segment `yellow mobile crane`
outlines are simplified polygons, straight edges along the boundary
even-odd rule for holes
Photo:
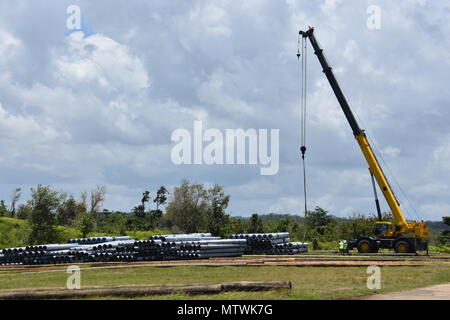
[[[327,61],[320,46],[315,37],[313,27],[309,27],[308,31],[299,31],[300,36],[309,39],[316,55],[343,111],[348,121],[360,148],[369,166],[369,170],[372,180],[378,217],[378,221],[375,223],[374,236],[369,236],[351,240],[348,245],[348,249],[352,249],[356,247],[360,253],[374,253],[378,252],[380,248],[393,249],[398,253],[415,253],[418,251],[428,251],[428,242],[429,230],[425,222],[408,222],[405,217],[385,175],[371,147],[364,131],[360,127],[354,116],[352,111],[337,81],[332,70]],[[396,221],[395,225],[387,221],[383,221],[379,204],[377,197],[374,179],[375,179]]]

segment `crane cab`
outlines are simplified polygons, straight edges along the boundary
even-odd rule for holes
[[[390,222],[382,221],[376,221],[375,224],[374,233],[377,237],[382,238],[393,238],[395,235],[395,229],[394,225]]]
[[[390,222],[384,221],[377,221],[376,223],[375,221],[374,235],[378,237],[378,238],[387,239],[392,239],[400,237],[409,232],[403,228],[399,225],[395,225]]]

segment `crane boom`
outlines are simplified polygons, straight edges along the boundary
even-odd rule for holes
[[[428,237],[428,229],[423,222],[415,222],[409,223],[406,219],[403,213],[392,189],[375,155],[364,131],[360,127],[335,76],[324,55],[323,51],[315,37],[314,32],[314,28],[310,27],[307,31],[300,31],[299,34],[305,38],[309,38],[310,42],[335,95],[353,132],[353,134],[368,164],[370,173],[375,179],[396,221],[397,225],[395,229],[390,231],[389,237],[398,237],[406,233],[413,233],[416,237],[423,238]],[[381,214],[379,213],[380,224],[383,224]]]

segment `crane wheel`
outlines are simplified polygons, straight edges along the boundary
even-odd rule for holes
[[[359,253],[370,253],[374,252],[374,247],[371,241],[366,239],[360,239],[357,244],[357,248]]]
[[[406,241],[399,241],[395,244],[394,249],[396,253],[410,253],[412,252],[411,247],[411,245]]]

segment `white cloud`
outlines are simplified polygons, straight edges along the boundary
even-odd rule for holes
[[[450,186],[448,184],[442,183],[436,183],[430,182],[425,184],[414,187],[412,191],[419,194],[423,197],[428,197],[430,196],[435,197],[440,194],[449,193]]]
[[[106,90],[120,90],[135,91],[141,89],[149,88],[149,78],[143,63],[138,57],[131,55],[127,47],[106,36],[99,34],[94,34],[87,37],[81,32],[72,32],[67,39],[68,47],[66,55],[59,57],[56,62],[57,68],[57,76],[64,80],[69,84],[76,83],[95,83]]]
[[[238,196],[241,198],[253,198],[272,197],[276,195],[280,192],[281,188],[278,184],[268,179],[260,178],[238,186],[232,186],[227,188],[227,192],[233,195],[233,194]]]
[[[22,43],[19,39],[15,37],[10,33],[4,30],[0,30],[0,58],[1,56],[0,64],[6,63],[5,62],[5,61],[14,56],[21,47]]]
[[[215,4],[209,3],[202,5],[197,5],[190,11],[184,24],[189,25],[190,29],[199,35],[205,33],[209,36],[216,37],[229,37],[232,35],[231,22],[227,11],[223,7],[223,1],[219,1]]]
[[[419,207],[421,215],[420,219],[421,218],[425,220],[434,220],[441,221],[440,217],[447,216],[450,211],[450,204],[446,202],[436,202],[434,203],[426,203],[422,205]]]
[[[443,65],[450,63],[448,32],[448,4],[420,0],[396,2],[381,1],[382,30],[373,31],[366,29],[367,3],[363,1],[285,1],[253,0],[237,3],[231,0],[182,2],[155,0],[130,4],[130,10],[123,10],[123,4],[112,2],[106,7],[83,0],[78,3],[98,33],[87,36],[76,32],[65,38],[61,37],[67,31],[58,6],[49,7],[45,0],[36,0],[36,6],[3,6],[0,15],[2,26],[0,33],[0,124],[2,192],[19,184],[26,186],[45,183],[61,186],[75,194],[98,185],[108,185],[107,208],[129,210],[143,189],[175,184],[184,177],[197,182],[220,183],[231,194],[230,211],[237,215],[273,211],[302,213],[302,202],[299,151],[300,112],[299,63],[296,59],[298,30],[316,25],[316,34],[355,112],[386,157],[412,202],[439,221],[442,210],[429,207],[431,200],[442,209],[449,205],[447,185],[450,178],[450,149],[448,123],[450,94],[446,86],[450,79]],[[352,136],[351,131],[316,58],[309,47],[308,100],[308,155],[310,206],[318,205],[341,217],[355,211],[374,211],[373,198],[367,166]],[[192,129],[193,119],[202,119],[208,128],[280,128],[280,173],[276,176],[262,180],[255,168],[239,167],[175,167],[170,160],[170,133],[177,128]]]
[[[64,133],[60,133],[56,131],[50,126],[44,123],[40,123],[34,118],[30,116],[13,115],[5,110],[0,102],[0,138],[9,142],[19,142],[28,144],[41,143],[48,143],[56,141],[59,138],[65,138]]]
[[[345,47],[343,53],[344,57],[349,63],[353,63],[355,61],[356,57],[359,57],[359,48],[357,44],[354,40],[348,40],[345,45]]]
[[[449,172],[450,172],[450,135],[449,137],[442,139],[442,143],[437,147],[436,148],[432,154],[434,162],[439,167],[437,168],[443,169]]]
[[[302,213],[301,209],[304,205],[304,204],[303,200],[299,197],[280,197],[279,199],[275,199],[277,200],[268,208],[267,213],[275,212],[276,213],[288,213],[302,215]]]
[[[333,93],[326,79],[320,79],[315,83],[313,88],[309,92],[307,99],[308,113],[308,121],[310,121],[310,126],[318,128],[322,128],[327,131],[332,131],[344,138],[348,138],[348,125]],[[296,106],[296,107],[298,111],[298,106]]]
[[[254,114],[254,108],[239,97],[236,96],[237,91],[233,75],[224,71],[225,70],[217,69],[209,78],[209,79],[201,84],[198,90],[198,96],[201,102],[208,106],[214,107],[224,112],[234,113],[241,118],[243,114],[247,116]]]
[[[387,156],[391,158],[396,158],[401,154],[401,150],[398,148],[393,147],[389,146],[384,148],[383,148],[381,152],[382,154]]]
[[[321,6],[321,9],[324,11],[330,11],[335,10],[337,5],[342,1],[340,0],[324,0]]]

